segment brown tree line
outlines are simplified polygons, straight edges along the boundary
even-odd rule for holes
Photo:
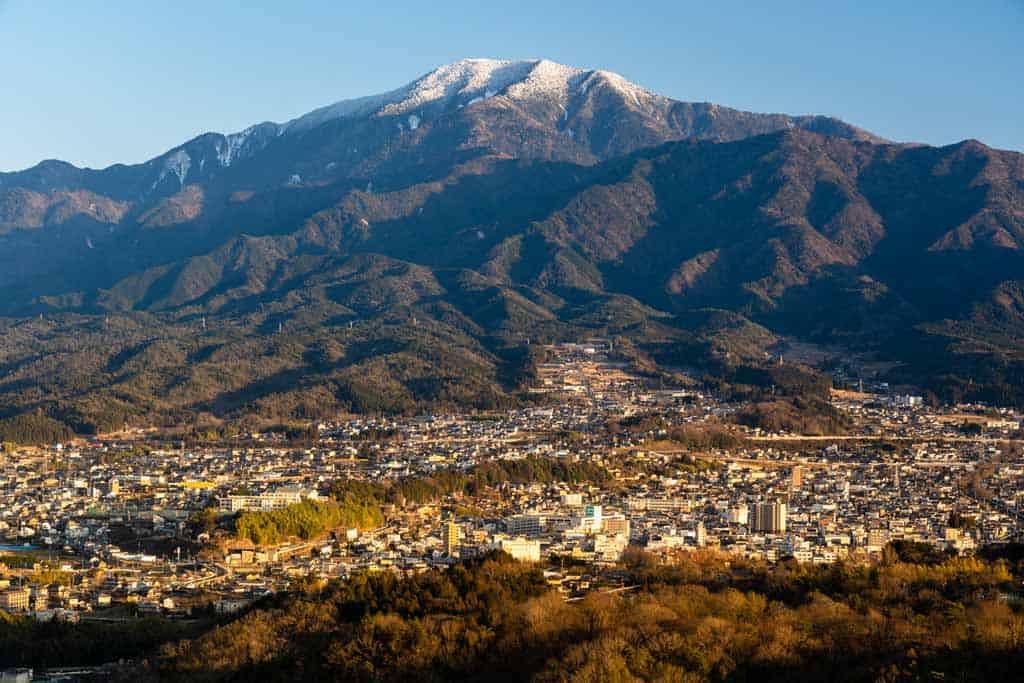
[[[539,569],[514,563],[503,555],[405,579],[386,573],[360,575],[347,582],[323,586],[311,581],[304,591],[271,602],[199,638],[166,645],[143,668],[153,680],[554,681],[787,681],[1012,680],[1024,662],[1024,615],[1000,596],[1019,585],[1019,561],[922,556],[924,564],[902,562],[904,548],[891,551],[888,562],[874,566],[770,564],[731,560],[714,554],[685,556],[667,567],[640,553],[630,552],[623,577],[641,587],[631,594],[593,594],[574,604],[546,586]]]

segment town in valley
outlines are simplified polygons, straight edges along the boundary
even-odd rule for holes
[[[362,571],[413,574],[498,550],[542,568],[546,580],[570,601],[592,591],[627,589],[617,568],[635,552],[669,563],[684,553],[717,553],[767,561],[823,564],[878,562],[892,542],[920,542],[950,555],[972,555],[978,548],[1020,539],[1024,499],[1024,452],[1020,447],[1022,413],[991,405],[936,406],[878,383],[835,377],[831,401],[851,422],[842,435],[810,435],[753,429],[730,420],[740,407],[692,384],[672,386],[646,375],[617,354],[611,339],[551,346],[531,388],[529,405],[504,411],[389,417],[362,416],[315,423],[297,434],[276,429],[205,440],[152,430],[138,430],[40,447],[5,447],[0,512],[0,609],[46,620],[128,620],[151,614],[184,619],[200,610],[233,613],[298,581],[344,579]],[[313,518],[293,529],[281,520]]]

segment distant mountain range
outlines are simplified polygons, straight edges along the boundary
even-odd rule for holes
[[[0,310],[6,340],[0,356],[0,416],[34,409],[87,429],[126,419],[179,419],[196,411],[300,417],[337,409],[402,410],[425,404],[494,405],[504,402],[529,366],[529,342],[612,333],[634,341],[637,354],[670,363],[755,362],[780,334],[865,352],[902,364],[891,379],[916,382],[945,395],[1016,401],[1024,398],[1024,156],[969,141],[942,148],[891,143],[834,118],[752,113],[664,98],[609,72],[580,70],[546,61],[465,60],[444,66],[391,93],[337,103],[283,124],[263,123],[232,135],[204,134],[144,164],[90,170],[51,160],[23,172],[0,174]]]

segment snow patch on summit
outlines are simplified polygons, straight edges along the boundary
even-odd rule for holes
[[[300,133],[317,127],[332,120],[344,118],[352,118],[371,115],[396,98],[401,96],[407,87],[382,94],[342,101],[313,111],[279,126],[279,135],[284,134]]]
[[[552,100],[556,103],[564,106],[568,99],[570,89],[585,77],[586,72],[580,69],[545,60],[541,60],[535,63],[528,76],[521,81],[508,88],[507,94],[511,99],[520,100]]]
[[[409,115],[426,105],[461,98],[490,97],[496,95],[510,85],[525,78],[538,62],[530,61],[508,61],[485,59],[466,59],[435,69],[407,85],[392,91],[377,95],[342,101],[316,110],[282,125],[279,130],[286,133],[297,133],[312,129],[332,120],[377,115]]]
[[[440,102],[444,103],[467,97],[492,97],[510,85],[525,78],[535,63],[527,61],[508,61],[484,59],[466,59],[438,68],[423,76],[399,91],[401,95],[381,108],[380,114],[395,115],[405,114],[429,104]]]
[[[465,59],[438,68],[396,90],[372,96],[346,100],[321,108],[279,126],[277,133],[301,133],[337,119],[379,116],[401,116],[410,130],[415,130],[429,113],[428,107],[441,105],[463,108],[500,95],[519,101],[547,101],[566,106],[572,94],[585,95],[598,79],[618,91],[638,107],[643,107],[646,98],[658,97],[614,73],[602,71],[587,71],[545,60],[527,60],[517,61],[486,59]],[[224,158],[234,158],[236,152],[224,150]],[[244,140],[235,143],[240,147]]]
[[[594,72],[595,76],[601,77],[611,88],[630,100],[638,107],[644,106],[640,98],[648,102],[652,100],[661,100],[665,99],[629,81],[620,75],[612,72],[604,71]]]

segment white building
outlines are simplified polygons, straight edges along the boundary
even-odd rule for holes
[[[747,504],[739,504],[728,508],[727,516],[730,524],[747,525],[749,520],[749,510]]]
[[[299,503],[304,499],[317,500],[320,496],[315,492],[296,487],[283,487],[273,491],[269,491],[258,495],[230,495],[220,499],[220,510],[226,512],[253,511],[272,511],[282,509],[291,505]]]
[[[497,542],[499,548],[513,557],[516,561],[535,562],[540,562],[540,541],[520,538],[514,539],[501,539]]]

